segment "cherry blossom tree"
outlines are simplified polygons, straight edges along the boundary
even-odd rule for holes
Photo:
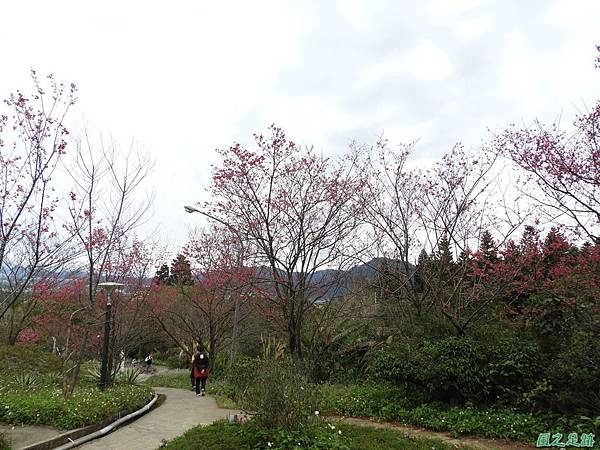
[[[402,300],[398,305],[408,304],[410,309],[404,311],[404,317],[413,313],[418,317],[427,312],[439,314],[451,323],[459,334],[463,334],[472,321],[478,319],[492,297],[485,301],[465,283],[467,276],[472,276],[470,264],[472,248],[476,248],[486,228],[493,225],[496,232],[504,241],[523,221],[513,215],[512,221],[501,224],[493,208],[502,198],[502,191],[498,190],[498,171],[495,167],[497,157],[484,152],[467,152],[458,144],[429,168],[411,168],[409,159],[414,143],[390,149],[385,140],[380,140],[373,151],[363,148],[368,155],[369,178],[364,194],[365,220],[373,229],[378,251],[391,262],[383,267],[395,278],[392,283],[394,292],[388,292],[386,296]]]
[[[537,121],[532,127],[519,128],[511,126],[495,137],[494,145],[498,152],[508,158],[527,174],[527,181],[523,187],[523,191],[536,201],[551,223],[561,223],[583,237],[594,240],[600,239],[600,101],[590,112],[578,116],[574,123],[575,129],[571,132],[564,131],[557,122],[548,127]]]
[[[518,127],[512,125],[494,137],[493,147],[496,151],[510,160],[527,175],[527,181],[522,188],[524,193],[536,201],[552,224],[560,224],[571,229],[579,236],[596,241],[600,238],[600,102],[596,102],[592,109],[575,117],[573,130],[565,130],[558,121],[548,126],[536,120],[530,127]],[[596,60],[596,66],[600,68],[600,55]]]
[[[159,298],[155,302],[155,319],[166,335],[183,351],[191,357],[196,343],[206,348],[211,356],[212,364],[231,332],[231,347],[233,356],[238,325],[246,314],[248,303],[252,297],[252,287],[250,281],[254,278],[255,270],[244,266],[244,247],[237,237],[224,227],[214,226],[207,230],[196,230],[191,232],[189,241],[185,248],[184,254],[192,263],[193,284],[179,284],[172,287],[157,286],[153,289]]]
[[[73,187],[69,194],[69,222],[67,228],[75,237],[82,255],[82,270],[86,273],[87,283],[87,311],[94,311],[96,304],[98,283],[103,279],[109,279],[112,259],[119,245],[129,242],[135,231],[147,217],[152,200],[152,196],[140,191],[153,166],[148,156],[132,142],[127,151],[122,151],[119,145],[113,140],[106,141],[101,137],[95,141],[85,128],[80,137],[73,139],[76,152],[67,168],[73,182]],[[76,360],[73,381],[77,380],[81,362],[87,349],[90,327],[87,327]],[[91,325],[94,321],[90,316],[87,323]]]
[[[351,263],[362,250],[356,234],[360,224],[361,208],[358,195],[364,184],[364,174],[356,154],[337,161],[317,155],[312,148],[302,148],[287,138],[283,130],[273,125],[269,129],[269,135],[255,135],[255,147],[252,151],[239,144],[218,151],[223,160],[214,168],[211,192],[213,200],[205,205],[200,212],[238,234],[246,244],[253,264],[260,267],[257,276],[260,283],[271,293],[270,300],[284,320],[290,352],[296,357],[302,357],[302,335],[307,311],[335,287],[331,280],[317,280],[315,273],[321,269],[330,269],[337,274]]]
[[[36,72],[32,70],[31,74],[35,90],[30,96],[19,90],[4,101],[8,114],[0,114],[0,275],[3,288],[0,298],[0,320],[8,313],[11,326],[27,317],[32,308],[30,304],[25,304],[19,312],[13,308],[23,297],[32,283],[45,273],[57,270],[71,255],[66,249],[70,236],[63,233],[60,225],[54,222],[58,202],[53,183],[53,176],[58,163],[66,152],[68,132],[64,125],[65,117],[76,100],[77,91],[75,85],[66,86],[57,82],[50,74],[45,82],[40,81]]]

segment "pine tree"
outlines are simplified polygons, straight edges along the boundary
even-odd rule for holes
[[[157,271],[153,280],[154,284],[159,285],[169,285],[170,283],[170,272],[168,264],[164,263],[160,267]]]
[[[416,292],[421,293],[425,292],[428,281],[428,277],[430,276],[431,266],[431,259],[424,248],[420,253],[417,262],[415,273],[415,278],[414,283]]]
[[[454,272],[454,262],[450,243],[446,236],[444,236],[439,240],[435,261],[437,274],[441,282],[451,282]]]
[[[191,264],[184,255],[180,254],[171,262],[171,267],[169,280],[171,285],[181,286],[188,285],[192,285],[193,281],[191,269]]]
[[[484,230],[481,236],[479,247],[479,250],[482,255],[484,260],[491,263],[498,261],[498,255],[497,251],[496,244],[491,234],[488,230]]]

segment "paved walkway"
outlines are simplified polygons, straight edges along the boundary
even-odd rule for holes
[[[10,441],[11,445],[14,450],[18,450],[42,441],[51,439],[65,433],[65,431],[57,428],[35,425],[37,426],[26,425],[22,426],[18,425],[14,425],[0,424],[0,432],[4,433],[6,438]]]
[[[189,429],[200,424],[209,424],[217,420],[225,418],[236,411],[218,408],[214,399],[208,396],[202,397],[196,397],[193,391],[170,388],[154,388],[155,392],[166,395],[166,399],[162,405],[136,420],[103,437],[82,445],[77,449],[94,450],[149,450],[158,448],[164,440],[169,440],[182,434]]]

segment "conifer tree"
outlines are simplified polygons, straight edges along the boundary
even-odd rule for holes
[[[187,258],[182,254],[178,254],[171,264],[171,267],[169,280],[171,285],[182,286],[188,286],[193,284],[193,281],[191,269],[191,265]]]
[[[170,273],[169,266],[165,263],[163,263],[157,271],[154,278],[154,284],[159,285],[168,285],[170,282]]]

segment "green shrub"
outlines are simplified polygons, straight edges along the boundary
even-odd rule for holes
[[[543,376],[548,379],[549,389],[534,396],[535,406],[540,410],[550,410],[559,412],[590,416],[600,414],[600,356],[600,352],[596,350],[598,343],[598,335],[583,330],[575,332],[567,347],[556,353],[547,361]]]
[[[94,385],[98,385],[101,379],[101,367],[100,363],[96,363],[92,364],[88,364],[88,368],[87,366],[84,377],[86,381],[90,384]]]
[[[162,361],[168,368],[175,369],[189,369],[191,366],[191,358],[186,354],[181,355],[177,354],[175,355],[170,355],[164,358]]]
[[[432,342],[426,342],[421,348],[409,346],[400,347],[395,353],[383,352],[378,355],[374,365],[374,374],[379,379],[412,385],[422,391],[431,393],[432,399],[455,403],[480,398],[483,388],[480,366],[480,357],[477,353],[472,341],[468,338],[448,337]]]
[[[262,427],[259,422],[251,423],[245,426],[243,432],[247,441],[255,443],[253,448],[280,450],[297,450],[301,449],[322,450],[350,450],[349,441],[336,424],[330,423],[326,424],[318,419],[314,419],[295,429],[288,429],[280,428],[270,429]]]
[[[229,372],[228,380],[231,385],[235,386],[234,399],[241,408],[255,413],[258,423],[268,429],[281,428],[287,430],[297,429],[307,422],[317,405],[317,390],[312,388],[305,377],[298,372],[291,360],[284,359],[280,360],[270,360],[242,361]]]
[[[233,398],[235,399],[241,396],[253,383],[257,374],[262,371],[262,362],[257,358],[240,357],[227,369],[226,376],[228,382],[234,387]]]
[[[478,351],[483,362],[480,377],[483,382],[483,389],[487,403],[524,406],[529,408],[533,407],[532,391],[543,392],[545,384],[542,375],[542,356],[539,348],[533,341],[514,335],[505,338],[497,339],[479,346]]]

